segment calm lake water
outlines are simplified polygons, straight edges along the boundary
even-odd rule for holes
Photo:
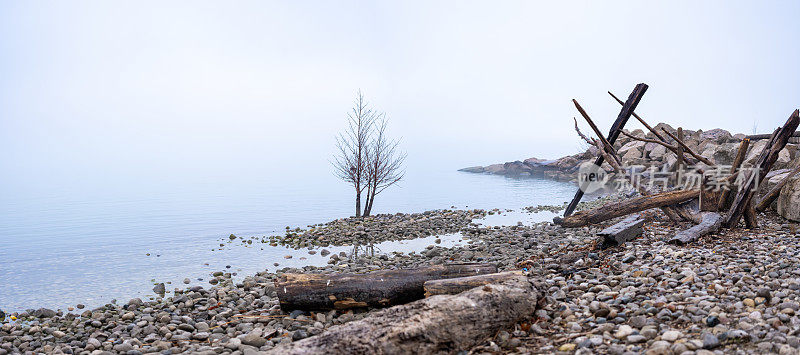
[[[179,183],[148,186],[129,185],[124,188],[110,188],[102,184],[26,192],[4,191],[0,217],[0,306],[6,312],[42,307],[65,309],[80,303],[91,307],[107,303],[114,299],[124,302],[133,297],[151,298],[153,282],[171,282],[167,289],[184,286],[182,280],[188,277],[195,284],[207,286],[210,273],[219,270],[232,271],[244,276],[266,269],[275,270],[273,263],[278,262],[281,266],[324,265],[328,259],[300,250],[293,259],[283,259],[288,250],[257,243],[249,248],[233,242],[220,250],[214,250],[232,233],[238,236],[259,236],[282,233],[286,226],[299,227],[352,215],[352,199],[347,185],[327,176],[301,176],[279,179],[247,176],[228,180],[195,179]],[[405,181],[378,197],[375,208],[378,213],[413,212],[446,208],[492,208],[515,209],[532,205],[562,204],[572,197],[575,188],[571,184],[539,179],[521,179],[443,170],[408,171]],[[419,250],[432,243],[433,237],[378,246],[383,252]],[[490,219],[487,223],[514,223],[535,217],[512,215]],[[462,243],[458,234],[444,237],[444,246],[452,246]],[[343,246],[330,251],[350,250]],[[552,213],[538,218],[549,219]]]

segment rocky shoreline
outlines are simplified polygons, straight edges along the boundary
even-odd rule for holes
[[[594,236],[604,225],[567,229],[545,222],[527,226],[484,227],[472,222],[460,229],[466,245],[447,249],[433,244],[420,253],[349,257],[332,253],[328,266],[261,272],[234,283],[229,273],[215,273],[218,284],[208,288],[198,286],[176,290],[174,296],[148,301],[133,299],[124,304],[110,304],[76,314],[44,309],[13,315],[19,320],[0,325],[0,354],[13,353],[124,354],[159,353],[252,354],[265,351],[280,353],[280,345],[321,333],[333,326],[368,316],[373,309],[311,313],[299,311],[281,312],[272,282],[281,272],[358,272],[456,262],[495,262],[501,270],[526,270],[533,278],[548,285],[546,306],[512,329],[506,329],[471,350],[475,353],[550,353],[554,352],[603,353],[645,352],[655,354],[726,352],[768,352],[795,353],[800,344],[800,280],[797,227],[771,212],[760,215],[763,225],[758,233],[745,231],[740,234],[705,238],[702,243],[686,247],[667,245],[663,240],[677,230],[657,212],[651,210],[655,222],[649,224],[643,237],[619,247],[600,252],[593,250]],[[458,216],[482,215],[473,211],[450,211],[413,217],[418,223]],[[360,231],[361,222],[342,220],[328,224],[329,228]],[[319,226],[305,237],[310,244],[326,233]],[[365,238],[380,237],[379,229],[364,227]],[[530,210],[547,210],[559,207],[537,206]],[[582,205],[589,208],[604,201],[593,201]],[[297,245],[296,236],[285,241]]]
[[[458,171],[498,175],[547,178],[562,181],[576,181],[576,175],[581,164],[594,161],[598,155],[595,147],[588,147],[584,152],[551,160],[534,158],[497,164],[464,168]],[[747,137],[753,139],[742,166],[751,167],[768,142],[764,137],[749,136],[742,134],[732,134],[724,129],[700,130],[681,130],[687,146],[718,166],[730,166],[734,159],[740,142]],[[620,135],[614,146],[624,165],[628,167],[637,166],[642,170],[654,168],[658,171],[673,171],[678,163],[677,156],[661,145],[636,140],[625,135]],[[786,146],[780,153],[772,171],[766,176],[766,180],[758,192],[762,194],[778,183],[800,164],[800,138],[792,137]],[[800,221],[800,177],[796,176],[781,193],[781,197],[771,206],[784,218]],[[653,140],[655,136],[650,132],[645,133],[640,128],[632,131],[624,130],[629,135]],[[679,131],[666,123],[659,123],[654,127],[656,131],[665,130],[677,136]],[[611,166],[604,162],[603,167],[608,173],[612,171]],[[696,167],[705,168],[701,163]]]

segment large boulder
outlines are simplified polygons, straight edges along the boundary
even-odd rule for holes
[[[772,168],[775,169],[782,169],[795,167],[798,163],[797,145],[792,144],[788,144],[785,148],[779,152],[778,158]],[[768,141],[769,140],[763,139],[751,143],[751,147],[747,154],[744,162],[744,166],[752,166],[756,163],[758,158],[767,145]]]
[[[794,178],[783,187],[777,201],[777,212],[785,218],[794,221],[800,221],[800,178]]]
[[[700,138],[701,140],[705,140],[712,141],[718,144],[722,144],[727,143],[734,141],[733,137],[728,131],[721,129],[711,129],[713,130],[706,131],[701,133]]]
[[[737,153],[739,147],[739,143],[725,143],[717,146],[713,154],[713,161],[718,165],[731,165],[733,162]]]
[[[762,139],[751,142],[748,152],[744,161],[743,166],[753,166],[759,156],[766,146],[769,140]]]
[[[778,169],[776,170],[772,170],[765,176],[762,179],[759,183],[759,187],[757,191],[757,195],[762,196],[767,193],[785,178],[792,171],[789,169]]]
[[[658,160],[662,159],[667,152],[667,149],[662,145],[656,145],[653,149],[648,151],[648,154],[649,158],[654,160]]]
[[[659,123],[654,127],[654,130],[663,136],[665,136],[663,133],[662,128],[668,131],[673,134],[676,134],[677,130],[668,124],[664,123]],[[655,136],[651,134],[653,133],[648,133],[648,137],[653,137]]]
[[[646,143],[641,141],[631,141],[620,148],[617,152],[620,156],[624,156],[631,152],[638,154],[638,158],[642,158],[644,149]]]
[[[797,145],[793,144],[787,144],[785,148],[779,152],[778,158],[774,166],[775,169],[791,169],[797,166],[800,162],[800,156],[798,156],[798,149]]]

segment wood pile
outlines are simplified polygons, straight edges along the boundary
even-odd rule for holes
[[[566,209],[563,218],[555,218],[554,222],[565,227],[579,227],[599,223],[654,208],[660,208],[672,222],[691,221],[696,225],[669,238],[669,243],[680,244],[690,243],[706,235],[717,232],[721,228],[737,228],[743,219],[747,228],[758,228],[756,211],[763,211],[777,198],[781,189],[792,177],[800,172],[800,167],[793,170],[787,177],[760,199],[755,198],[759,184],[772,169],[781,151],[789,141],[799,136],[800,113],[796,109],[782,126],[778,128],[770,135],[753,135],[743,139],[726,177],[713,181],[709,173],[724,169],[705,157],[699,154],[684,142],[680,128],[674,133],[662,128],[660,132],[651,126],[634,111],[648,88],[647,84],[638,84],[625,102],[610,94],[622,106],[621,110],[608,135],[604,136],[583,107],[575,99],[573,102],[577,110],[591,128],[596,137],[588,137],[581,132],[576,119],[575,128],[579,136],[597,150],[596,166],[606,162],[617,176],[628,180],[640,196],[619,202],[613,202],[597,208],[573,213],[583,195],[583,188],[579,190]],[[647,178],[633,177],[633,170],[623,167],[622,160],[613,145],[620,133],[636,141],[662,146],[677,157],[676,176],[683,165],[693,165],[701,178],[696,188],[684,188],[678,184],[680,175],[669,179],[673,183],[660,186],[660,191],[647,182]],[[636,230],[637,218],[628,218],[600,233],[602,247],[613,246],[630,239]],[[765,147],[758,156],[753,166],[746,169],[742,166],[751,140],[768,139]],[[622,131],[630,116],[634,117],[652,134],[652,138],[638,137]]]

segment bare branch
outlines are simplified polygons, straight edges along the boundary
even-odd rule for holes
[[[677,137],[662,127],[662,131],[668,135],[680,145],[687,152],[696,159],[701,162],[711,167],[715,167],[717,165],[712,162],[706,158],[700,155],[695,152],[690,148],[681,140]]]

